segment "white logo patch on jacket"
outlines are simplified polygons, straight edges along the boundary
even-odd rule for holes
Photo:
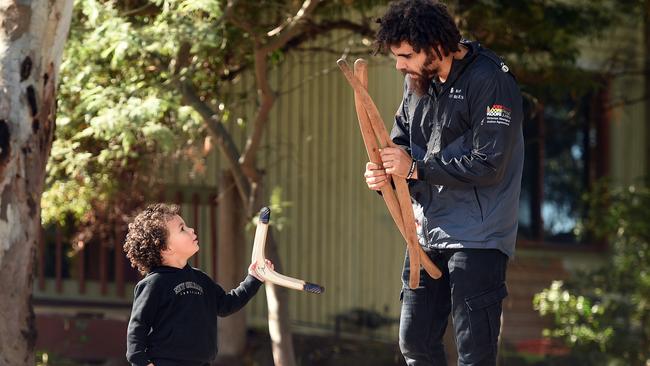
[[[492,107],[488,106],[486,113],[486,123],[500,124],[504,125],[509,126],[511,122],[511,109],[502,105],[494,104]]]
[[[463,94],[462,95],[462,90],[457,88],[451,87],[449,93],[449,98],[451,99],[455,99],[464,100],[465,98]]]

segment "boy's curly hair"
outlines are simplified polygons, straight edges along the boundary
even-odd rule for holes
[[[179,213],[179,207],[176,205],[168,205],[159,203],[149,205],[140,213],[136,216],[133,222],[128,225],[128,231],[123,248],[133,267],[138,269],[141,274],[145,274],[153,268],[162,264],[162,257],[161,253],[167,246],[168,231],[166,223]]]
[[[390,46],[397,45],[404,41],[408,42],[413,48],[416,53],[423,49],[429,54],[429,50],[433,49],[441,60],[442,58],[437,46],[441,46],[445,57],[451,52],[455,52],[459,50],[458,44],[461,40],[460,32],[457,27],[446,6],[435,0],[401,0],[392,3],[384,16],[376,21],[380,24],[376,37],[376,51],[386,52],[390,51]]]

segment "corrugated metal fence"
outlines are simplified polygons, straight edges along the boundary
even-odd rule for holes
[[[265,173],[265,199],[269,200],[272,190],[280,190],[282,200],[286,205],[282,213],[285,223],[276,236],[285,274],[321,284],[328,290],[322,296],[291,291],[290,296],[290,316],[295,325],[309,329],[333,329],[335,316],[359,308],[397,319],[399,312],[400,273],[403,261],[404,245],[379,196],[367,189],[362,176],[367,159],[356,120],[352,91],[336,67],[336,54],[296,54],[271,72],[271,83],[279,94],[259,154],[259,161]],[[66,250],[64,243],[54,242],[43,246],[40,251],[40,275],[34,292],[37,299],[80,299],[102,303],[116,303],[128,308],[135,277],[122,253],[103,247],[100,258],[98,278],[87,279],[83,255],[76,261],[74,273],[63,273],[61,266]],[[170,193],[165,201],[181,203],[183,217],[197,229],[202,241],[202,250],[194,264],[215,277],[219,245],[241,245],[241,243],[217,243],[217,216],[215,205],[220,189],[218,185],[224,163],[214,148],[206,159],[206,172],[202,175],[193,174],[190,166],[174,162],[169,167]],[[392,67],[390,60],[378,58],[371,60],[369,71],[369,90],[389,126],[400,101],[403,79]],[[248,126],[254,117],[256,101],[249,96],[234,112],[227,124],[240,148],[244,146]],[[264,326],[266,317],[265,295],[262,290],[247,309],[250,324]],[[243,76],[233,92],[236,96],[252,89],[252,78]],[[55,271],[52,278],[45,278],[45,261],[53,257]],[[395,327],[386,327],[372,334],[394,338],[396,334]],[[247,253],[252,249],[252,232],[249,233]],[[248,263],[242,263],[243,274]]]

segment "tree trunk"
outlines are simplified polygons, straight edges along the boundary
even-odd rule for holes
[[[645,152],[645,167],[644,171],[646,179],[646,182],[650,183],[650,0],[645,0],[643,3],[643,25],[644,61],[644,67],[643,71],[645,87]]]
[[[219,226],[218,234],[219,250],[217,254],[217,278],[220,285],[227,291],[238,286],[246,275],[248,261],[244,261],[245,245],[242,241],[245,236],[243,218],[245,214],[240,196],[237,190],[232,174],[226,172],[221,180],[222,193],[218,201],[219,213]],[[219,362],[225,362],[229,365],[233,365],[243,352],[246,344],[246,326],[245,309],[227,317],[219,319],[218,328],[218,338]]]
[[[36,337],[33,308],[31,304],[34,254],[41,227],[40,222],[40,202],[44,184],[45,168],[49,155],[55,128],[55,101],[56,77],[69,27],[72,11],[72,0],[47,1],[18,1],[0,0],[0,300],[0,365],[34,365],[34,346]]]
[[[269,284],[265,284],[267,301],[269,331],[272,344],[273,357],[275,366],[296,366],[292,336],[290,326],[288,304],[288,293],[286,288]],[[275,270],[282,273],[276,242],[270,229],[267,235],[266,257],[274,263]]]

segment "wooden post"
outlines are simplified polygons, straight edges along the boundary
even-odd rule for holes
[[[45,239],[44,230],[41,225],[39,233],[38,260],[38,285],[40,290],[43,291],[45,290]]]
[[[106,246],[102,243],[100,243],[100,291],[102,295],[107,295],[107,276],[108,262],[107,264],[108,259],[107,250]]]
[[[56,286],[56,291],[61,294],[62,290],[62,235],[60,226],[57,223],[56,227],[55,244],[55,264]]]
[[[77,261],[78,283],[78,292],[81,294],[85,294],[85,243],[83,242],[78,243],[79,248],[76,254],[77,256]]]
[[[532,200],[531,206],[533,235],[540,242],[544,242],[544,223],[542,211],[544,196],[544,170],[545,140],[544,115],[544,104],[539,104],[537,113],[536,124],[538,139],[537,154],[536,158],[537,168],[535,176],[536,180],[534,185],[535,189],[531,196]]]
[[[115,278],[116,294],[121,298],[125,298],[125,294],[124,271],[125,271],[124,260],[125,259],[121,244],[122,242],[122,238],[121,233],[118,227],[116,225],[114,232],[114,268]]]
[[[219,249],[217,231],[218,227],[217,214],[217,194],[210,196],[210,216],[209,221],[210,229],[212,254],[211,258],[212,270],[212,279],[216,282],[218,278],[217,273],[217,258]]]
[[[192,198],[193,214],[193,227],[196,234],[197,235],[199,235],[200,231],[199,230],[199,197],[198,193],[194,193]],[[199,267],[199,253],[195,254],[193,259],[194,267]],[[199,240],[203,239],[199,237]]]

